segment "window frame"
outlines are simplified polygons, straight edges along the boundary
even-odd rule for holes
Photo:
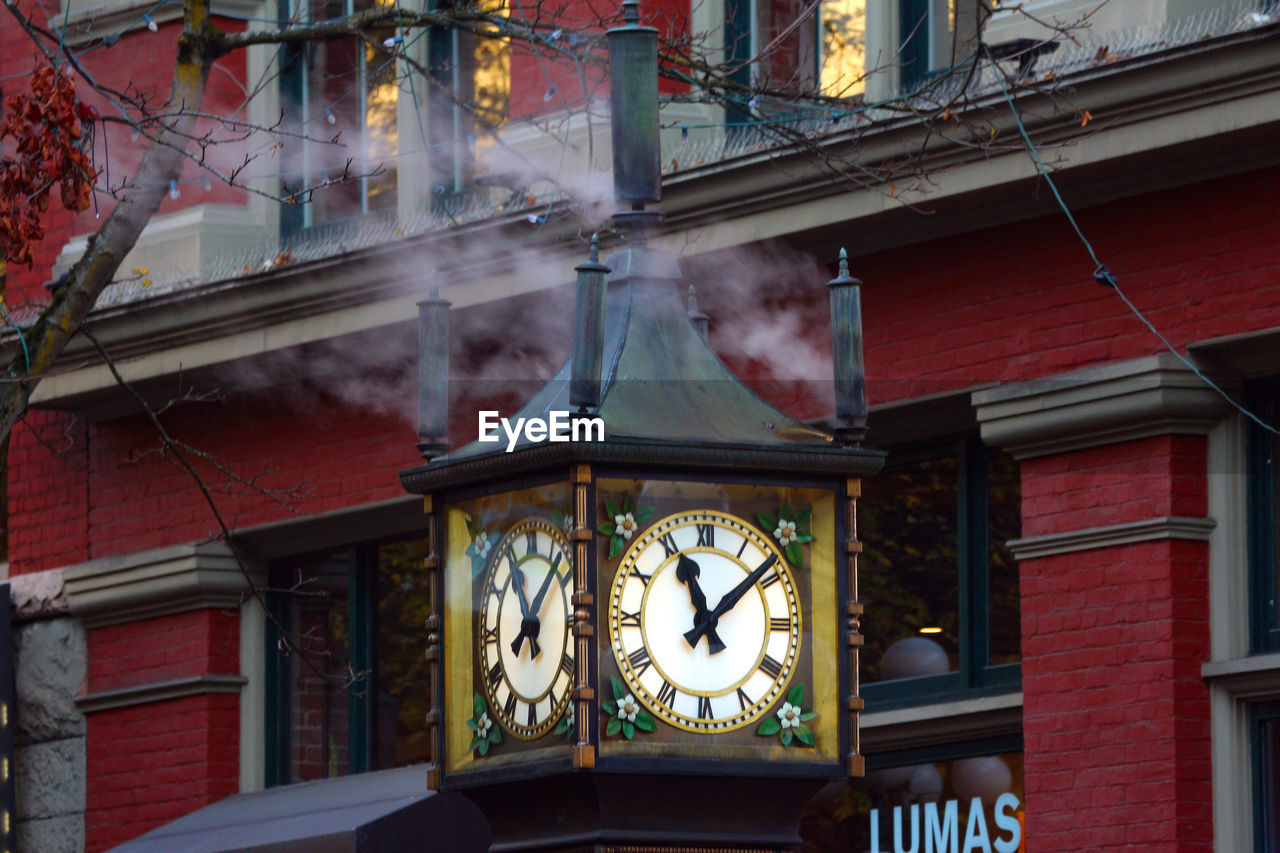
[[[347,658],[354,671],[362,674],[356,683],[363,683],[363,689],[347,689],[347,776],[373,770],[374,740],[372,700],[377,695],[374,647],[377,629],[376,586],[377,549],[379,545],[411,540],[413,535],[385,540],[308,552],[271,562],[268,571],[270,582],[266,601],[273,617],[265,621],[266,636],[264,718],[264,786],[268,788],[304,781],[291,779],[292,755],[292,667],[289,658],[280,652],[279,625],[287,631],[292,629],[287,586],[275,580],[291,565],[345,550],[350,554],[352,570],[348,578],[347,610],[349,630]]]
[[[1277,508],[1277,489],[1275,449],[1277,438],[1255,422],[1249,421],[1246,439],[1247,478],[1247,545],[1249,580],[1249,647],[1251,655],[1280,651],[1280,628],[1276,605],[1276,560],[1275,523]],[[1246,395],[1246,409],[1256,413],[1274,411],[1280,402],[1280,376],[1250,383]]]
[[[957,670],[944,674],[861,684],[861,694],[870,712],[1015,692],[1021,689],[1021,663],[990,665],[990,565],[989,464],[977,464],[988,460],[990,450],[975,433],[968,432],[946,439],[929,441],[889,452],[889,467],[955,455],[957,462],[957,617],[959,641]]]
[[[1280,771],[1268,767],[1264,753],[1265,729],[1268,723],[1280,723],[1280,700],[1252,703],[1249,709],[1249,742],[1253,815],[1253,848],[1260,853],[1271,851],[1280,840],[1280,825],[1271,825],[1268,819],[1268,800],[1280,796],[1280,790],[1272,790],[1273,786],[1280,787]]]

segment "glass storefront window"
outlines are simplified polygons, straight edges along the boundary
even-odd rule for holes
[[[1005,752],[996,754],[897,764],[869,771],[866,777],[828,786],[811,802],[802,819],[803,853],[885,853],[900,850],[958,853],[963,850],[986,850],[1012,853],[1024,851],[1025,804],[1022,752]]]

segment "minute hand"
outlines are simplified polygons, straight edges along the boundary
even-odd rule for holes
[[[707,618],[684,635],[687,641],[692,645],[716,625],[717,620],[734,607],[749,589],[753,587],[774,564],[777,560],[776,555],[770,555],[766,560],[738,584],[723,596],[712,611],[708,614]]]

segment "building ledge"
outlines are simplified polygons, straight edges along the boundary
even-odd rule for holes
[[[1016,692],[977,698],[860,714],[861,741],[863,752],[867,754],[933,746],[941,743],[1022,733],[1022,692]]]
[[[238,608],[250,587],[245,575],[229,548],[222,544],[206,542],[167,547],[90,561],[63,570],[71,613],[82,618],[88,627],[143,619],[204,608]]]

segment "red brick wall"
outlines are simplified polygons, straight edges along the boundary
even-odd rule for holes
[[[1022,560],[1021,581],[1027,849],[1033,853],[1065,851],[1208,851],[1212,849],[1209,704],[1199,667],[1209,654],[1207,543],[1182,540],[1159,540]],[[1173,515],[1205,516],[1206,473],[1203,437],[1152,438],[1023,462],[1024,533],[1036,535]]]
[[[105,850],[208,804],[239,791],[239,697],[233,694],[216,693],[99,712],[88,716],[87,749],[88,774],[86,828],[88,853]]]
[[[73,564],[87,560],[89,551],[88,500],[89,477],[86,426],[83,421],[61,412],[31,411],[11,432],[8,460],[8,533],[10,572],[14,574]]]
[[[88,851],[104,850],[239,790],[239,696],[218,692],[95,712],[87,715],[87,827]],[[92,628],[88,633],[90,692],[153,684],[189,676],[239,673],[239,619],[233,611],[198,610],[136,622]]]

